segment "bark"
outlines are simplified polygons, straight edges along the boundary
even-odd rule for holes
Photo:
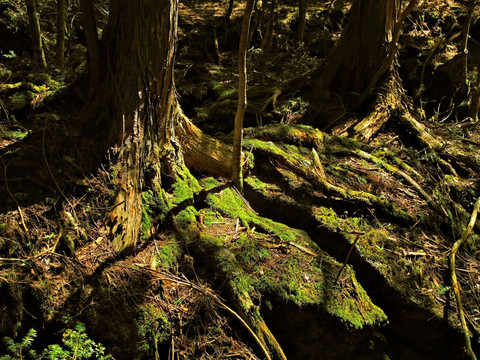
[[[173,70],[177,29],[177,0],[119,0],[111,3],[109,21],[102,40],[106,48],[105,59],[101,59],[107,68],[103,73],[94,102],[98,108],[95,126],[89,121],[87,127],[94,128],[99,150],[103,153],[109,149],[112,158],[117,160],[113,165],[117,168],[117,191],[113,209],[109,216],[109,226],[114,247],[118,252],[133,247],[138,240],[142,214],[142,191],[149,188],[156,189],[161,186],[161,172],[175,177],[178,168],[183,166],[183,155],[186,164],[224,176],[231,174],[231,149],[203,134],[183,115],[176,98]]]
[[[224,16],[225,21],[226,25],[228,25],[230,20],[231,15],[233,10],[234,0],[229,0],[228,5],[227,11],[226,12]]]
[[[91,79],[95,79],[91,85],[99,80],[100,76],[100,56],[99,45],[96,22],[94,12],[93,4],[91,0],[80,0],[81,9],[82,13],[82,18],[87,45],[88,56]],[[91,89],[94,90],[96,86],[92,86]]]
[[[142,188],[146,187],[144,172],[148,167],[153,174],[154,181],[158,181],[160,170],[159,166],[161,156],[170,157],[169,164],[175,162],[174,133],[174,126],[178,118],[178,114],[173,79],[173,63],[175,47],[177,19],[177,2],[169,0],[156,1],[152,0],[120,0],[111,2],[109,22],[105,34],[105,45],[108,50],[105,61],[108,67],[98,94],[99,103],[104,103],[108,115],[100,119],[99,127],[107,129],[103,137],[106,147],[113,147],[118,158],[117,193],[109,224],[114,248],[119,251],[135,246],[139,233],[141,221]],[[82,0],[84,6],[91,1]],[[90,66],[96,66],[91,60]]]
[[[26,0],[26,4],[29,21],[30,34],[32,39],[32,45],[34,52],[34,60],[38,67],[42,68],[46,68],[47,66],[42,43],[40,26],[36,4],[36,0]]]
[[[346,114],[350,109],[354,109],[365,92],[378,70],[382,68],[389,54],[389,41],[393,34],[397,10],[397,0],[356,0],[353,4],[347,24],[339,44],[333,49],[322,66],[316,70],[312,76],[313,80],[312,86],[315,94],[310,107],[305,115],[305,119],[309,122],[322,127],[330,127],[332,121]],[[335,102],[335,106],[330,108],[326,111],[322,110],[325,104]]]
[[[263,39],[262,39],[260,47],[262,51],[259,61],[259,66],[261,74],[261,83],[265,85],[266,69],[266,60],[270,52],[272,43],[273,35],[273,28],[275,5],[275,0],[271,0],[268,7],[269,8],[268,19]]]
[[[57,23],[56,25],[57,29],[56,50],[56,63],[59,68],[63,68],[64,64],[65,34],[65,0],[57,0]]]
[[[238,93],[238,104],[235,119],[233,153],[232,175],[235,186],[241,191],[243,187],[242,168],[242,153],[241,151],[243,134],[243,123],[244,115],[247,103],[246,92],[247,75],[246,70],[246,58],[248,37],[251,17],[255,0],[247,0],[243,16],[242,29],[239,48],[238,63],[239,78]]]
[[[301,44],[304,40],[305,31],[306,23],[307,0],[299,0],[298,12],[299,12],[298,16],[297,35],[297,41]]]

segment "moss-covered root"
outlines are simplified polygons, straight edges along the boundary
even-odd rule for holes
[[[284,353],[279,344],[269,329],[261,315],[259,307],[255,304],[250,295],[254,290],[250,279],[236,259],[234,254],[227,249],[223,247],[222,240],[209,235],[204,234],[201,230],[202,225],[196,221],[197,211],[191,205],[178,214],[174,219],[174,224],[180,236],[188,243],[191,250],[200,257],[214,269],[216,273],[223,275],[226,280],[226,285],[230,300],[234,303],[234,307],[253,331],[264,347],[271,352],[274,360],[286,360]]]
[[[266,141],[278,141],[291,144],[301,144],[314,147],[321,151],[323,150],[325,139],[329,136],[320,130],[319,130],[306,125],[294,125],[272,124],[262,127],[248,128],[244,130],[244,136],[246,137],[258,139]]]
[[[404,211],[396,207],[391,203],[381,199],[371,193],[343,188],[330,182],[327,178],[322,168],[319,164],[318,156],[313,155],[311,161],[307,161],[303,156],[298,153],[288,153],[271,142],[266,142],[254,139],[245,139],[245,147],[254,149],[252,151],[276,160],[280,164],[286,167],[297,175],[305,179],[318,189],[355,202],[364,203],[369,205],[374,204],[384,209],[385,212],[395,217],[407,222],[411,222],[411,217]]]

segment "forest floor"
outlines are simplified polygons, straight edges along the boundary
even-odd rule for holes
[[[349,7],[349,1],[321,2],[308,10],[306,41],[300,45],[295,42],[295,5],[282,3],[275,8],[272,46],[261,49],[268,12],[262,20],[257,12],[248,57],[249,86],[244,149],[249,159],[243,195],[231,188],[227,180],[187,170],[176,183],[165,179],[161,199],[145,190],[141,241],[131,253],[117,254],[111,246],[106,214],[114,199],[115,167],[102,166],[93,173],[84,173],[81,160],[62,151],[72,146],[45,151],[53,131],[67,131],[61,124],[67,112],[56,103],[53,93],[70,84],[83,67],[84,48],[80,44],[70,49],[67,71],[34,72],[23,57],[4,56],[0,68],[0,146],[4,172],[0,186],[5,197],[0,216],[0,335],[20,340],[31,327],[38,330],[32,346],[38,350],[65,339],[65,331],[79,321],[85,323],[88,334],[118,359],[145,358],[191,359],[258,359],[270,352],[278,359],[464,359],[464,343],[453,293],[448,259],[454,242],[462,236],[480,193],[480,124],[467,116],[468,100],[477,76],[473,68],[480,58],[480,22],[471,24],[467,83],[462,79],[465,60],[459,45],[467,8],[451,1],[424,1],[408,20],[401,38],[397,65],[409,111],[440,146],[432,147],[400,121],[401,115],[391,117],[368,142],[346,136],[345,123],[327,132],[301,124],[310,97],[307,90],[293,81],[318,66],[339,38]],[[236,105],[237,67],[236,60],[242,8],[236,4],[228,26],[223,17],[227,4],[189,1],[180,3],[176,83],[182,110],[205,132],[230,143]],[[478,225],[458,253],[456,266],[466,318],[476,353],[480,352],[480,238]],[[9,155],[35,145],[41,161],[22,174],[9,174]],[[354,125],[369,114],[346,114]],[[15,185],[26,178],[32,189]]]

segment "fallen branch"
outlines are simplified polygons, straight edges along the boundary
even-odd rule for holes
[[[461,300],[460,289],[457,279],[455,267],[455,258],[457,253],[459,249],[467,240],[473,231],[473,228],[476,222],[477,216],[480,209],[480,196],[476,202],[472,212],[470,220],[467,227],[464,232],[461,238],[456,241],[452,247],[451,252],[449,258],[449,264],[451,275],[451,279],[452,285],[454,292],[458,310],[458,314],[465,340],[466,350],[468,354],[472,360],[477,360],[472,348],[471,344],[469,331],[466,323],[465,316]]]

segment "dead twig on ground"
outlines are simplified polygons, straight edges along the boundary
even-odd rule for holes
[[[457,253],[459,249],[467,240],[471,234],[477,218],[478,212],[480,209],[480,196],[476,202],[472,212],[470,220],[461,238],[456,241],[453,246],[449,258],[449,264],[451,275],[452,288],[453,288],[458,310],[458,314],[465,340],[466,351],[472,360],[477,360],[472,348],[471,344],[469,331],[467,325],[463,308],[461,300],[460,288],[458,282],[456,274],[455,263],[455,258]]]

